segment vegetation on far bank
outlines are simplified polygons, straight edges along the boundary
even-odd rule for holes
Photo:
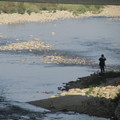
[[[98,13],[100,13],[101,9],[101,8],[105,7],[101,5],[81,5],[75,4],[77,5],[73,4],[58,4],[42,3],[30,3],[24,2],[26,3],[22,2],[0,2],[0,13],[6,13],[10,14],[15,13],[23,14],[26,13],[31,14],[32,12],[39,13],[43,10],[46,10],[52,12],[56,12],[56,10],[66,10],[72,12],[76,15],[84,13],[88,11],[90,11],[95,14]]]

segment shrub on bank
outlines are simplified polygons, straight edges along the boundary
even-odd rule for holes
[[[72,13],[76,15],[79,14],[84,13],[88,11],[91,11],[93,13],[98,13],[102,10],[100,9],[104,7],[100,5],[83,5],[67,4],[58,4],[42,3],[30,3],[24,2],[26,3],[22,2],[0,2],[0,13],[10,13],[8,14],[15,13],[24,14],[26,12],[29,14],[33,13],[31,12],[40,13],[42,9],[43,10],[46,10],[52,12],[56,12],[56,10],[66,10],[72,12],[74,12]]]

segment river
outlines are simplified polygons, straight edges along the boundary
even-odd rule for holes
[[[34,117],[38,120],[52,120],[56,119],[63,120],[81,120],[106,120],[108,119],[98,117],[94,117],[86,115],[70,112],[65,113],[59,112],[53,112],[27,104],[26,102],[36,100],[47,98],[60,92],[57,88],[64,85],[61,83],[64,83],[75,80],[79,77],[83,77],[90,74],[95,72],[99,72],[98,63],[98,59],[102,53],[107,58],[106,65],[108,66],[107,70],[112,69],[116,69],[120,68],[120,26],[120,21],[115,19],[104,17],[92,17],[88,18],[68,19],[41,23],[39,22],[35,22],[15,24],[1,25],[0,28],[0,33],[3,37],[0,38],[0,46],[4,46],[12,43],[21,42],[26,42],[32,40],[40,40],[45,42],[55,47],[53,50],[49,50],[45,52],[36,50],[32,51],[23,50],[19,52],[14,50],[0,51],[0,120],[11,120],[9,119],[25,120],[34,119]],[[66,63],[58,64],[54,63],[46,64],[40,59],[46,56],[52,56],[50,55],[62,56],[66,56],[69,58],[78,57],[92,62],[92,64],[75,64],[71,63],[67,64]]]

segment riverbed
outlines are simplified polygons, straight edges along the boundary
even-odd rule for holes
[[[14,118],[26,120],[30,119],[31,116],[36,118],[38,120],[42,119],[45,120],[51,120],[56,119],[63,120],[67,118],[67,120],[81,120],[108,120],[104,118],[92,117],[71,112],[65,113],[60,112],[56,113],[40,108],[35,107],[28,104],[25,102],[47,98],[51,96],[55,95],[59,92],[57,88],[64,85],[61,83],[64,83],[75,80],[79,77],[83,77],[95,72],[99,72],[98,61],[101,54],[104,54],[107,60],[106,63],[106,70],[118,70],[120,67],[120,39],[119,41],[120,35],[119,33],[120,29],[120,21],[109,17],[91,17],[87,18],[84,18],[57,20],[49,22],[44,22],[42,23],[38,22],[34,22],[14,24],[0,25],[0,46],[7,46],[13,43],[20,43],[32,41],[42,41],[54,47],[49,50],[43,50],[33,49],[25,50],[27,49],[19,50],[0,50],[0,98],[1,104],[0,110],[0,114],[1,120],[12,119]],[[70,61],[68,62],[56,62],[55,59],[50,60],[50,62],[44,62],[44,59],[46,56],[61,57],[61,56]],[[71,62],[72,60],[79,59],[77,58],[87,61],[91,64],[76,62]],[[6,110],[9,113],[5,115]],[[11,113],[8,111],[12,111],[14,113]],[[18,109],[12,109],[15,107]],[[23,112],[25,110],[28,112]]]

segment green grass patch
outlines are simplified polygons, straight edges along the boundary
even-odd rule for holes
[[[88,91],[84,94],[89,95],[92,93],[93,89],[93,87],[90,87]]]

